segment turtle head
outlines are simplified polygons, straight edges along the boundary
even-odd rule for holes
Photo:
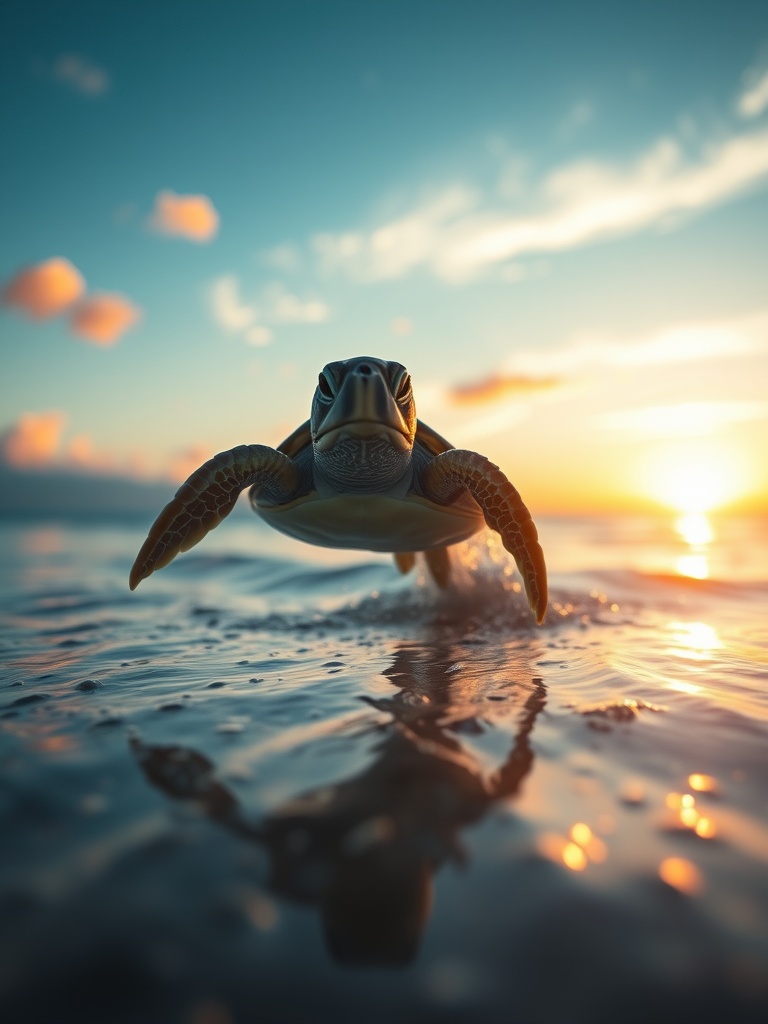
[[[320,373],[313,400],[310,422],[316,469],[324,480],[340,490],[384,492],[396,484],[409,472],[417,422],[410,376],[400,363],[364,356],[330,363]]]

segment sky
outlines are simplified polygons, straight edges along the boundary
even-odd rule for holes
[[[412,373],[419,416],[458,446],[480,451],[501,465],[535,513],[643,510],[661,505],[696,514],[722,506],[768,512],[768,4],[760,2],[564,2],[268,0],[172,3],[6,0],[0,19],[0,313],[0,451],[6,464],[39,472],[61,469],[178,482],[212,454],[242,443],[276,444],[306,418],[319,369],[328,361],[364,354],[402,361]]]

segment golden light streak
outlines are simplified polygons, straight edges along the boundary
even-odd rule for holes
[[[696,773],[689,775],[688,780],[689,786],[694,790],[700,792],[715,792],[717,788],[717,781],[713,776],[705,774]]]
[[[699,820],[699,814],[695,807],[683,807],[680,812],[680,818],[681,822],[685,827],[694,828],[697,824]]]
[[[671,857],[662,861],[659,867],[659,875],[666,884],[688,895],[696,895],[704,889],[704,879],[699,869],[690,861],[683,858]]]
[[[587,859],[586,855],[580,846],[573,842],[569,842],[564,847],[562,853],[562,859],[565,865],[574,871],[581,871],[585,869],[587,865]]]
[[[713,821],[709,818],[701,817],[695,827],[695,832],[700,838],[709,839],[713,838],[716,834],[716,827]]]
[[[588,825],[581,823],[575,823],[570,830],[571,837],[574,842],[583,847],[592,839],[592,832]]]

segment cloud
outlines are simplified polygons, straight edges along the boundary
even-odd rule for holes
[[[46,465],[52,462],[59,453],[62,434],[68,417],[63,413],[56,411],[40,413],[24,413],[17,420],[0,438],[0,445],[4,459],[10,464],[19,467],[34,467]]]
[[[80,434],[73,437],[63,445],[61,454],[57,461],[58,468],[97,474],[115,474],[133,476],[141,476],[146,474],[146,460],[135,452],[125,460],[118,460],[112,453],[97,449],[91,437],[86,434]]]
[[[214,280],[209,290],[210,307],[216,322],[226,329],[233,332],[244,331],[256,321],[259,315],[257,307],[245,304],[240,297],[239,280],[233,275],[222,275]]]
[[[563,382],[557,376],[537,377],[521,375],[505,375],[497,373],[479,381],[453,386],[449,392],[449,399],[456,405],[469,405],[489,403],[514,395],[528,394],[549,390],[558,386]]]
[[[0,454],[6,463],[21,469],[48,469],[136,477],[149,476],[147,459],[143,453],[134,451],[120,458],[107,451],[97,449],[91,437],[83,433],[74,436],[67,440],[64,435],[69,417],[64,413],[57,411],[22,413],[17,419],[0,437]]]
[[[712,401],[680,403],[675,405],[647,407],[605,413],[595,418],[595,423],[600,431],[619,432],[646,437],[674,437],[701,436],[719,433],[725,427],[738,423],[768,418],[768,402],[740,401]]]
[[[302,299],[286,290],[282,284],[276,283],[263,290],[259,307],[245,303],[240,296],[240,281],[233,275],[223,275],[213,281],[209,289],[209,304],[215,320],[228,331],[241,334],[248,344],[259,347],[269,344],[273,340],[274,332],[270,325],[310,325],[324,322],[330,318],[330,309],[327,304],[317,299]]]
[[[502,209],[483,208],[475,191],[456,186],[431,197],[402,216],[366,230],[315,235],[309,242],[322,272],[344,274],[361,281],[394,280],[421,268],[450,283],[463,283],[522,256],[563,251],[667,224],[673,216],[695,213],[720,204],[768,180],[768,130],[733,135],[688,157],[681,142],[669,137],[659,139],[631,165],[620,166],[598,161],[578,161],[553,170],[530,192],[531,212],[511,214]]]
[[[262,314],[257,306],[246,304],[240,296],[240,284],[238,278],[233,275],[223,275],[213,281],[209,291],[209,303],[214,318],[219,325],[230,332],[242,334],[245,341],[250,345],[257,347],[265,346],[273,340],[273,330],[259,322]]]
[[[106,71],[92,63],[85,58],[75,54],[62,54],[55,62],[52,69],[53,77],[81,94],[91,96],[98,96],[104,94],[109,88],[110,80]]]
[[[280,285],[276,285],[267,291],[269,304],[268,313],[266,319],[282,324],[317,324],[327,321],[330,316],[330,309],[323,301],[309,299],[303,300],[286,290]]]
[[[280,271],[289,273],[297,271],[300,268],[302,260],[299,251],[295,246],[288,244],[284,244],[268,250],[262,253],[262,261],[268,266]]]
[[[753,118],[759,116],[768,106],[768,67],[760,72],[754,71],[748,75],[749,83],[747,87],[738,99],[737,108],[740,115],[745,118]]]
[[[419,415],[449,438],[460,438],[462,445],[491,437],[503,437],[520,422],[534,416],[537,434],[548,433],[553,444],[566,418],[572,424],[574,436],[588,426],[603,440],[623,442],[655,436],[683,436],[703,432],[713,433],[725,426],[764,418],[768,413],[768,402],[746,400],[742,380],[761,379],[762,358],[768,351],[768,308],[748,315],[711,321],[675,323],[636,337],[575,336],[553,349],[532,348],[512,354],[487,378],[451,386],[436,379],[419,381],[416,395]],[[655,405],[662,384],[666,379],[691,383],[685,396],[697,400],[696,388],[707,382],[716,388],[717,401],[695,400],[668,407]],[[628,386],[639,408],[595,414],[618,406]],[[555,401],[568,412],[553,416],[546,411]],[[743,368],[736,380],[733,376],[734,366]],[[708,360],[715,364],[705,370]],[[681,369],[673,376],[674,365]]]
[[[430,266],[438,272],[439,254],[442,246],[457,225],[463,223],[476,207],[478,200],[475,193],[463,187],[454,187],[432,196],[421,205],[402,217],[379,226],[367,233],[353,232],[316,235],[312,240],[311,245],[320,262],[321,269],[327,272],[343,271],[356,278],[375,281],[396,279],[420,267]]]
[[[156,196],[154,209],[149,224],[155,231],[172,236],[183,237],[195,242],[204,243],[212,240],[217,233],[219,225],[219,216],[210,199],[204,195],[178,195],[171,191],[163,191]]]
[[[70,318],[71,329],[78,335],[99,346],[109,346],[115,344],[127,330],[133,326],[141,317],[141,311],[126,298],[118,294],[108,293],[96,293],[87,297],[75,306]]]
[[[768,350],[768,309],[742,316],[709,321],[693,321],[664,326],[644,336],[624,338],[583,335],[575,337],[562,346],[548,351],[537,349],[515,353],[505,364],[505,372],[535,375],[571,375],[590,368],[621,367],[629,368],[701,361],[745,355]]]
[[[84,434],[80,434],[70,439],[66,449],[68,460],[74,465],[80,467],[90,467],[94,459],[94,446],[92,438],[88,435]]]
[[[85,289],[85,282],[83,276],[67,259],[55,257],[19,271],[3,290],[3,301],[6,305],[16,307],[34,319],[47,319],[57,315],[65,310],[81,297]]]

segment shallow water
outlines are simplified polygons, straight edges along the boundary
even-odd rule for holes
[[[129,593],[126,578],[147,523],[0,524],[2,655],[0,690],[0,943],[0,1004],[3,1021],[228,1024],[243,1021],[503,1021],[540,1022],[764,1020],[768,1011],[768,624],[768,539],[764,520],[682,524],[657,520],[544,520],[539,526],[551,573],[551,607],[543,628],[532,624],[506,554],[488,537],[461,547],[455,588],[441,594],[419,574],[400,578],[386,557],[304,548],[237,514],[201,546]]]

